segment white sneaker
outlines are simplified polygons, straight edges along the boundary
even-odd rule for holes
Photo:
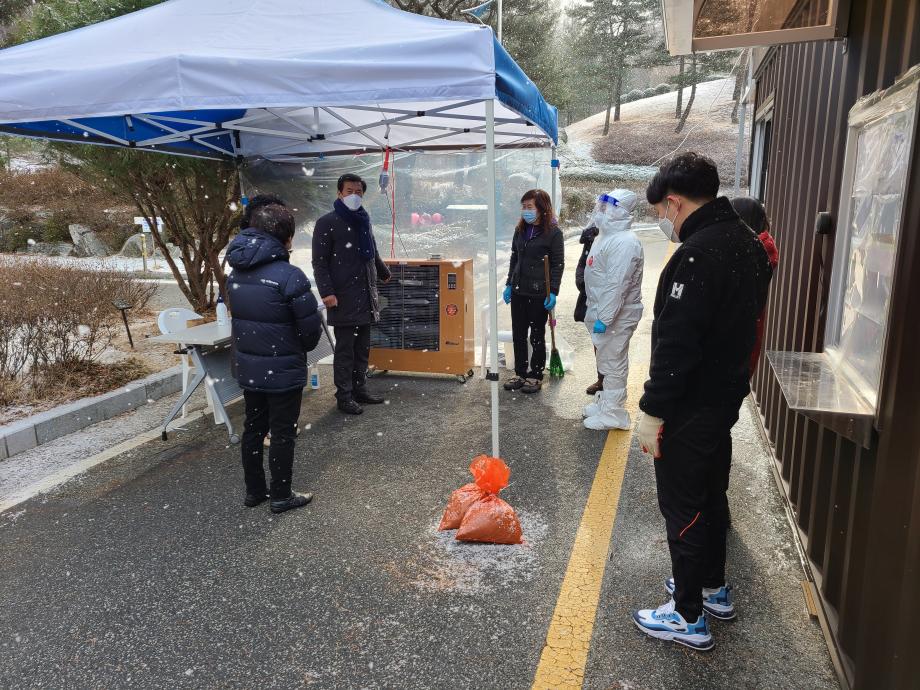
[[[647,609],[635,611],[632,616],[637,627],[645,634],[658,639],[675,642],[699,651],[706,651],[713,648],[714,644],[705,615],[701,614],[694,623],[689,623],[675,609],[674,599],[656,609]]]
[[[703,604],[703,609],[712,617],[725,621],[735,619],[736,613],[733,603],[733,587],[730,585],[724,585],[720,588],[716,589],[711,589],[703,588],[702,592]],[[665,587],[669,594],[673,596],[675,589],[675,584],[672,576],[665,581]]]

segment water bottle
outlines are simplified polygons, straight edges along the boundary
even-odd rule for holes
[[[220,295],[217,300],[216,309],[217,325],[221,327],[228,325],[228,311],[223,299]]]
[[[320,387],[318,374],[318,370],[314,365],[309,368],[310,377],[309,377],[311,389],[316,390]]]

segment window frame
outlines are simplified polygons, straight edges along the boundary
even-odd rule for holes
[[[769,100],[761,107],[755,116],[752,137],[752,150],[750,158],[749,185],[749,194],[762,202],[766,200],[767,186],[769,179],[769,150],[774,122],[774,99],[772,95]],[[767,131],[769,125],[769,137]]]
[[[885,303],[879,351],[878,381],[869,381],[862,372],[857,370],[840,349],[843,328],[844,302],[847,294],[851,257],[853,197],[859,137],[864,128],[890,116],[891,111],[885,112],[885,107],[902,99],[912,100],[914,109],[908,144],[909,159],[906,163],[898,219],[898,233],[895,239],[892,260],[891,292],[895,290],[899,282],[895,273],[898,266],[902,235],[911,230],[903,225],[908,208],[910,191],[907,186],[910,167],[918,162],[918,141],[914,134],[920,113],[920,66],[913,69],[888,90],[866,97],[855,104],[849,113],[844,162],[839,201],[838,219],[825,328],[825,351],[832,362],[846,377],[878,414],[879,400],[886,364],[885,357],[889,343],[891,293]]]

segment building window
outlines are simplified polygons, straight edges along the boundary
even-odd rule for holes
[[[773,119],[773,111],[771,107],[755,119],[753,139],[753,148],[751,160],[750,195],[763,202],[765,199],[769,177],[770,148]]]
[[[827,352],[846,373],[867,401],[876,406],[881,376],[891,294],[902,220],[907,178],[914,148],[913,136],[916,126],[919,71],[915,71],[910,78],[898,84],[883,95],[865,99],[851,109],[849,125],[826,336]]]

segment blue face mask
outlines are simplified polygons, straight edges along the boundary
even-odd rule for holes
[[[537,218],[537,214],[536,210],[527,209],[522,211],[521,216],[524,221],[529,224],[533,224]]]

